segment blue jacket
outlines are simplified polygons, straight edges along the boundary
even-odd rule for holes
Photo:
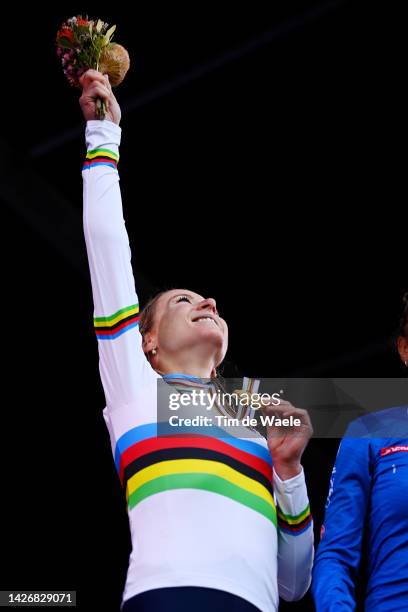
[[[408,609],[408,407],[399,407],[367,415],[351,423],[340,445],[331,479],[321,540],[317,552],[313,573],[312,592],[318,612],[340,612],[354,610],[356,605],[354,592],[360,564],[363,543],[367,550],[365,609],[369,612],[399,612],[403,609]]]

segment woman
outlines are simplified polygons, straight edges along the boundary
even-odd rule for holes
[[[157,436],[157,381],[162,377],[170,385],[201,388],[204,379],[213,377],[226,352],[228,339],[227,325],[217,312],[215,301],[186,290],[173,290],[162,293],[146,308],[139,322],[138,303],[130,261],[130,248],[123,218],[117,166],[120,137],[120,110],[106,77],[91,69],[82,78],[81,108],[87,121],[86,138],[88,152],[83,171],[84,189],[84,228],[94,299],[95,329],[98,340],[101,378],[107,402],[103,412],[110,435],[115,462],[122,484],[126,488],[132,550],[122,604],[123,611],[194,611],[270,612],[278,607],[278,594],[289,600],[301,598],[309,586],[313,553],[312,521],[300,458],[312,431],[306,412],[284,403],[274,410],[301,418],[301,436],[276,436],[270,428],[267,442],[262,436],[219,438],[184,434],[172,438]],[[95,120],[95,101],[100,97],[109,105],[105,121]]]
[[[408,602],[408,406],[402,406],[367,415],[351,423],[340,445],[331,480],[321,541],[318,548],[313,573],[312,591],[318,612],[340,612],[354,610],[356,605],[355,589],[358,585],[358,578],[363,548],[366,553],[366,561],[363,567],[367,580],[364,598],[366,612],[394,612],[407,608]],[[406,367],[408,363],[408,294],[406,294],[398,333],[397,346],[402,361]]]

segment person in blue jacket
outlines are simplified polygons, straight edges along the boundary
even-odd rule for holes
[[[408,608],[408,405],[362,416],[351,423],[340,445],[330,482],[324,522],[313,571],[312,592],[317,612],[342,612],[355,610],[357,605],[355,593],[362,568],[367,582],[364,595],[364,609],[368,612],[396,612]],[[404,365],[408,366],[408,292],[404,298],[404,303],[397,341],[398,352]],[[363,550],[365,551],[363,568],[361,563]]]

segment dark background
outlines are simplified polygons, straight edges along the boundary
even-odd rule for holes
[[[1,540],[1,589],[76,589],[79,609],[118,610],[129,554],[127,517],[102,416],[104,400],[98,374],[97,349],[92,327],[92,301],[81,223],[81,163],[85,152],[82,121],[77,92],[68,87],[55,54],[55,34],[63,19],[82,12],[118,25],[115,39],[130,51],[132,69],[116,94],[123,109],[120,173],[125,214],[132,248],[134,269],[142,305],[156,289],[181,286],[215,298],[230,329],[230,348],[225,373],[259,376],[400,376],[402,370],[390,339],[397,324],[402,295],[408,286],[406,270],[407,227],[401,192],[402,155],[402,65],[397,28],[399,18],[386,3],[354,2],[274,2],[273,7],[254,3],[163,6],[64,3],[48,10],[10,4],[2,18],[2,173],[0,193],[2,208],[3,362]],[[304,458],[316,531],[320,528],[329,475],[338,440],[312,440]],[[282,609],[313,610],[310,598]]]

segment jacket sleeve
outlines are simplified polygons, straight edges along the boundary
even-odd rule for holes
[[[331,479],[321,540],[317,550],[316,559],[313,572],[312,591],[317,612],[342,612],[354,610],[356,605],[354,592],[356,576],[360,563],[365,520],[370,494],[371,485],[369,443],[367,439],[347,437],[347,433],[340,445]]]
[[[287,601],[295,601],[303,597],[310,585],[314,551],[313,523],[311,514],[303,469],[299,475],[290,479],[282,481],[274,470],[273,477],[273,485],[277,507],[278,527],[278,585],[280,597]]]
[[[83,225],[91,279],[94,308],[94,328],[98,342],[100,375],[105,395],[107,410],[133,402],[138,387],[157,376],[146,359],[142,349],[142,340],[138,329],[139,307],[131,264],[131,253],[123,214],[118,171],[119,149],[121,130],[116,124],[106,121],[88,121],[86,127],[87,154],[83,169]]]

